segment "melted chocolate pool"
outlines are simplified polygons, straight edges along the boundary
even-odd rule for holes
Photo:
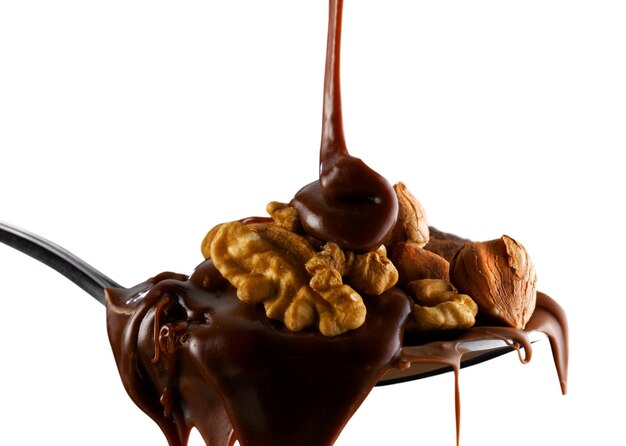
[[[208,259],[189,277],[168,273],[160,275],[130,290],[112,289],[107,290],[107,315],[109,335],[122,380],[132,399],[160,425],[171,446],[185,445],[190,428],[195,425],[209,446],[227,445],[233,429],[241,445],[267,446],[294,445],[332,445],[346,423],[387,369],[400,361],[403,328],[411,306],[405,294],[395,288],[367,302],[368,317],[361,329],[336,337],[326,337],[316,332],[294,333],[266,317],[262,307],[243,303],[237,298],[235,290],[219,273]]]
[[[186,445],[190,429],[195,426],[209,446],[226,446],[238,439],[242,446],[331,446],[345,425],[372,389],[386,373],[432,364],[451,365],[457,377],[463,352],[461,342],[497,339],[512,339],[516,348],[524,347],[524,361],[530,360],[532,348],[525,332],[507,327],[475,327],[467,330],[454,340],[432,340],[421,345],[403,347],[411,305],[409,297],[396,287],[379,296],[365,298],[368,314],[365,324],[361,328],[336,337],[326,337],[316,332],[294,333],[266,317],[262,307],[243,303],[236,297],[236,291],[207,259],[190,277],[166,272],[130,289],[107,289],[107,321],[109,336],[122,381],[132,400],[159,425],[171,446]],[[550,339],[564,393],[567,373],[567,327],[563,310],[551,299],[540,292],[536,310],[528,325],[530,329],[546,332]],[[459,425],[459,390],[457,381],[457,434]]]

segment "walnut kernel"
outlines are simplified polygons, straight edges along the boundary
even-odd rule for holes
[[[410,294],[416,303],[413,309],[413,320],[410,324],[412,328],[421,331],[427,331],[457,329],[465,329],[474,325],[478,307],[470,296],[456,292],[451,284],[447,280],[433,279],[423,279],[410,282],[407,286]]]
[[[327,336],[334,336],[359,327],[364,323],[367,311],[360,295],[349,286],[338,284],[315,291],[309,284],[309,276],[303,265],[315,255],[314,250],[305,238],[291,232],[272,223],[255,223],[248,225],[238,222],[222,224],[211,239],[210,256],[218,270],[237,290],[237,295],[242,301],[250,303],[263,303],[268,318],[283,321],[289,330],[299,331],[316,324],[321,333]]]

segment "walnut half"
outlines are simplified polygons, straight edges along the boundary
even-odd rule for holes
[[[465,329],[474,325],[478,307],[470,296],[458,293],[448,281],[439,279],[423,279],[410,282],[407,286],[409,293],[416,303],[413,309],[413,315],[412,328],[419,331],[428,331],[458,329]]]
[[[284,322],[287,328],[293,331],[299,331],[317,324],[319,331],[325,336],[334,336],[361,326],[365,322],[366,309],[361,297],[355,290],[339,281],[331,282],[314,290],[310,285],[310,277],[304,266],[315,255],[315,251],[305,238],[278,226],[273,223],[256,223],[248,225],[238,222],[222,224],[211,237],[210,248],[210,256],[219,272],[236,287],[238,296],[242,301],[254,304],[262,303],[269,318]]]

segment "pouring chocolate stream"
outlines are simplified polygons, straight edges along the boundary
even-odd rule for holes
[[[302,224],[307,233],[321,240],[333,241],[343,248],[355,251],[370,251],[380,246],[393,228],[397,218],[398,204],[395,192],[387,180],[369,167],[361,159],[351,156],[348,152],[344,135],[340,83],[340,58],[343,0],[330,0],[328,34],[326,58],[319,179],[306,186],[295,195],[292,204],[298,210]]]

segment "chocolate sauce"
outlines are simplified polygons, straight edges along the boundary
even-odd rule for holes
[[[536,308],[524,331],[509,327],[493,326],[476,326],[469,329],[455,339],[451,340],[430,342],[422,345],[403,348],[399,361],[408,363],[413,373],[418,373],[420,367],[427,368],[433,365],[446,365],[452,368],[455,378],[455,399],[457,438],[457,446],[460,440],[460,392],[458,380],[462,357],[468,352],[463,350],[463,344],[482,341],[501,340],[512,348],[518,351],[521,362],[525,364],[531,361],[532,355],[532,346],[527,332],[537,331],[545,333],[549,338],[558,375],[561,386],[562,393],[566,394],[567,384],[568,345],[567,320],[564,310],[552,299],[544,293],[538,292]]]
[[[536,330],[544,333],[548,336],[553,354],[555,365],[559,379],[561,390],[564,395],[567,393],[567,378],[569,354],[569,350],[568,339],[569,339],[567,318],[565,313],[558,303],[543,293],[538,292],[537,297],[537,307],[534,312],[525,329],[528,331]]]
[[[321,240],[336,242],[342,248],[354,251],[368,251],[378,248],[392,230],[398,216],[398,206],[396,194],[387,180],[367,166],[362,160],[349,155],[346,145],[343,128],[340,87],[340,49],[343,0],[330,0],[330,7],[324,88],[324,98],[319,180],[312,182],[299,191],[292,201],[292,205],[298,210],[303,228],[310,235]]]
[[[185,445],[190,428],[195,425],[209,446],[224,446],[230,441],[232,429],[242,446],[332,445],[346,423],[388,368],[397,362],[401,351],[403,326],[410,311],[410,304],[405,294],[396,288],[367,301],[368,318],[360,329],[332,338],[313,332],[294,333],[266,317],[262,307],[243,303],[237,298],[235,290],[207,260],[189,277],[168,273],[160,275],[129,290],[111,288],[107,292],[107,315],[109,335],[121,377],[127,391],[136,404],[156,421],[168,439],[170,446]]]
[[[267,318],[262,307],[241,302],[233,289],[208,259],[189,277],[180,274],[164,273],[131,289],[107,289],[107,323],[109,336],[122,381],[132,400],[159,425],[171,446],[185,446],[191,427],[196,427],[209,446],[226,446],[238,439],[242,446],[285,446],[290,445],[331,446],[353,414],[380,379],[388,373],[404,373],[443,364],[452,367],[455,377],[457,440],[460,432],[460,395],[458,377],[465,342],[487,340],[505,340],[525,355],[519,357],[525,363],[532,358],[532,347],[527,333],[513,328],[479,326],[466,330],[454,339],[431,340],[421,345],[403,346],[403,340],[409,337],[410,324],[411,304],[408,295],[395,287],[379,296],[365,298],[368,314],[365,324],[358,329],[330,339],[316,332],[291,333],[280,323]],[[567,324],[563,310],[545,294],[539,293],[536,308],[527,329],[542,331],[549,336],[562,389],[566,391],[567,369]]]

